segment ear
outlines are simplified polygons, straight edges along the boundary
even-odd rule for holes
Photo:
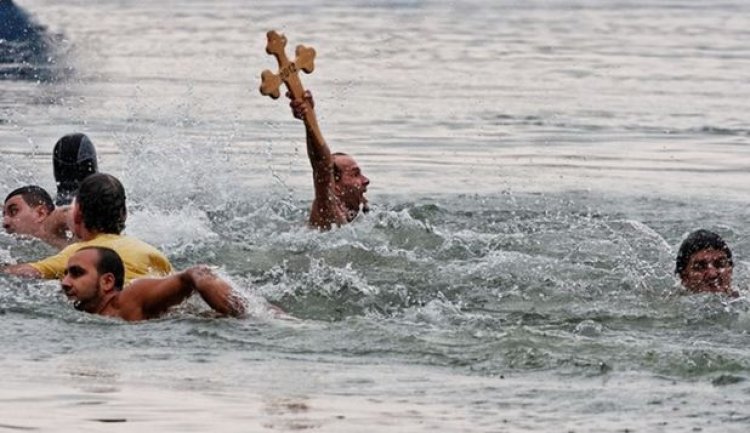
[[[80,208],[77,204],[73,204],[75,205],[71,208],[71,214],[74,225],[81,225],[83,222],[83,218],[81,210],[80,212]]]
[[[103,293],[109,293],[115,289],[115,276],[111,273],[106,273],[99,276],[99,284],[101,289]]]
[[[337,196],[341,194],[342,193],[341,188],[342,188],[340,184],[341,184],[340,179],[338,180],[334,179],[333,184],[333,188],[334,192]]]
[[[44,205],[37,205],[33,210],[33,212],[38,221],[40,221],[44,219],[49,215],[49,211],[47,209]]]
[[[688,280],[687,274],[687,270],[685,269],[684,268],[680,274],[678,274],[678,275],[683,286],[686,286],[686,284]]]

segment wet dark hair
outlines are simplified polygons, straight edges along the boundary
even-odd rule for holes
[[[348,154],[341,152],[336,152],[332,154],[334,180],[338,182],[341,178],[342,172],[341,174],[341,169],[336,165],[335,161],[335,157],[338,156],[349,156]]]
[[[98,274],[101,275],[108,273],[114,274],[115,282],[115,290],[122,290],[124,283],[124,265],[122,260],[118,253],[110,248],[98,246],[87,246],[76,251],[91,250],[97,250],[99,257],[96,267]]]
[[[119,180],[113,176],[102,173],[96,173],[89,176],[81,182],[76,196],[76,200],[83,217],[84,226],[89,230],[95,230],[103,233],[120,234],[124,229],[127,215],[125,190]]]
[[[57,187],[56,205],[70,204],[81,181],[90,175],[98,171],[96,150],[90,139],[85,134],[76,133],[63,136],[58,140],[53,149],[53,172]]]
[[[697,252],[708,249],[712,249],[726,253],[730,265],[733,267],[732,254],[727,244],[718,234],[704,229],[700,229],[689,234],[681,244],[676,260],[675,274],[681,275],[687,266],[691,256]]]
[[[16,195],[21,195],[25,203],[31,207],[35,207],[42,204],[50,213],[54,211],[55,207],[51,197],[47,191],[40,187],[35,185],[28,185],[16,189],[9,193],[4,202],[6,202]]]

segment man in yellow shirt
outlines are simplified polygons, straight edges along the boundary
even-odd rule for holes
[[[81,248],[89,246],[107,247],[118,253],[124,263],[125,269],[125,284],[136,278],[146,276],[159,276],[169,274],[173,268],[163,253],[146,243],[137,239],[122,235],[127,215],[125,191],[119,180],[109,174],[97,173],[87,177],[81,183],[70,213],[71,217],[70,228],[81,241],[70,245],[55,255],[37,262],[10,266],[3,268],[3,272],[14,275],[33,278],[58,279],[64,275],[69,258]]]

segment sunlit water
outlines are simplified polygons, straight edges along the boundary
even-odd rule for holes
[[[744,295],[748,282],[750,165],[747,114],[750,110],[750,6],[744,2],[510,1],[234,2],[182,1],[19,2],[43,29],[46,56],[0,66],[0,148],[2,192],[33,181],[53,190],[50,151],[58,137],[73,130],[88,133],[100,150],[100,167],[124,180],[131,206],[127,232],[161,247],[179,269],[199,262],[217,266],[247,296],[253,315],[243,320],[207,318],[198,299],[161,320],[129,325],[79,313],[68,305],[54,283],[0,277],[0,428],[51,431],[421,431],[685,431],[746,432],[750,425],[750,304],[712,296],[678,296],[672,272],[676,246],[689,231],[703,226],[727,238],[737,258],[735,280]],[[259,71],[276,66],[264,51],[266,30],[285,31],[291,43],[313,45],[318,53],[316,71],[302,80],[315,94],[322,131],[333,149],[353,153],[372,182],[369,195],[374,211],[348,226],[323,235],[304,228],[312,191],[302,126],[292,119],[287,103],[259,96]],[[52,252],[42,243],[0,235],[0,259],[24,262]],[[264,298],[283,307],[300,321],[274,320],[264,311]]]

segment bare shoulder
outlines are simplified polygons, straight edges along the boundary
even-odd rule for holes
[[[336,225],[340,226],[347,223],[346,217],[337,204],[336,200],[333,200],[328,197],[322,200],[320,200],[316,197],[312,204],[308,224],[312,228],[324,231],[330,230],[332,228]]]
[[[54,209],[44,221],[44,226],[48,232],[59,232],[64,231],[68,229],[68,218],[70,211],[70,206],[63,206]]]
[[[123,288],[118,298],[118,303],[119,315],[126,320],[142,320],[158,316],[164,308],[163,303],[164,295],[162,294],[163,288],[169,281],[170,276],[166,278],[146,278],[136,279]]]
[[[122,289],[122,292],[120,297],[121,301],[128,302],[136,302],[146,294],[152,291],[164,282],[165,278],[139,278],[132,281]]]

